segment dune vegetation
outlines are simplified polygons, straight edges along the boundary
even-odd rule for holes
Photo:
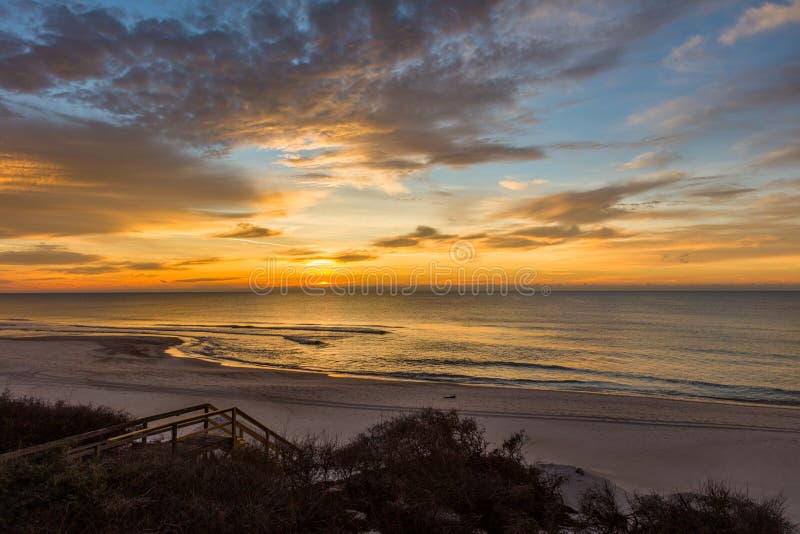
[[[0,532],[450,532],[454,533],[533,532],[662,533],[682,532],[783,533],[796,531],[784,515],[781,500],[757,500],[717,484],[708,484],[696,492],[670,495],[636,494],[625,503],[618,502],[610,488],[600,486],[586,493],[578,511],[566,506],[560,492],[561,480],[526,462],[522,454],[525,435],[514,434],[498,447],[493,449],[475,420],[450,412],[426,410],[391,418],[370,428],[345,444],[305,440],[295,455],[280,457],[247,446],[234,449],[229,455],[174,456],[161,447],[120,450],[89,460],[70,460],[61,452],[0,463]],[[0,399],[3,450],[63,437],[63,420],[88,430],[125,420],[126,415],[104,408],[48,403],[29,398],[15,399],[6,393]]]

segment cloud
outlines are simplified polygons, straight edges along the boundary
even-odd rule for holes
[[[147,261],[113,260],[95,255],[79,255],[82,257],[75,257],[75,261],[68,263],[81,263],[82,265],[76,267],[60,268],[49,268],[43,269],[49,272],[54,272],[71,275],[90,275],[103,274],[126,271],[183,271],[199,265],[207,265],[229,261],[221,258],[200,258],[173,262]],[[63,249],[61,246],[54,249]],[[58,265],[56,264],[43,264],[47,265]]]
[[[173,265],[180,267],[185,266],[207,265],[225,262],[231,260],[223,258],[217,257],[204,257],[200,258],[196,258],[177,262]]]
[[[336,252],[327,252],[316,249],[305,247],[298,247],[283,250],[279,255],[294,262],[301,262],[318,261],[323,260],[327,263],[353,263],[373,260],[381,257],[369,250],[359,249],[352,249]]]
[[[519,191],[527,189],[533,186],[537,186],[546,184],[548,182],[546,180],[538,179],[527,181],[521,181],[515,180],[508,178],[510,179],[505,179],[498,182],[501,187],[514,191]]]
[[[709,245],[701,246],[691,249],[676,250],[667,252],[662,256],[661,261],[667,263],[678,263],[685,264],[721,262],[734,262],[751,259],[787,256],[796,256],[799,243],[797,240],[786,241],[767,238],[765,239],[749,241],[745,240],[730,246]]]
[[[113,264],[127,269],[141,271],[153,271],[160,270],[169,269],[172,267],[160,262],[148,261],[126,261]]]
[[[446,240],[458,237],[457,235],[449,234],[443,234],[431,227],[420,225],[412,232],[398,236],[376,240],[373,244],[380,247],[391,248],[414,247],[419,245],[428,240]]]
[[[0,264],[7,265],[58,265],[77,264],[91,262],[101,259],[101,255],[87,254],[71,251],[62,246],[42,243],[29,248],[17,250],[4,250],[0,251]]]
[[[740,38],[771,30],[788,24],[800,22],[800,0],[790,0],[789,4],[766,3],[759,7],[748,8],[740,17],[735,26],[727,29],[721,34],[719,41],[724,44],[731,45]]]
[[[349,250],[337,253],[328,257],[340,263],[350,263],[366,261],[377,259],[379,256],[365,250]]]
[[[656,168],[663,167],[679,159],[680,157],[676,152],[645,152],[633,158],[632,160],[620,165],[621,168],[628,169],[635,169]]]
[[[48,271],[55,271],[62,274],[81,275],[91,275],[104,274],[121,271],[119,270],[121,269],[112,265],[103,264],[99,265],[90,265],[61,269],[48,269]]]
[[[1,101],[0,102],[0,118],[8,118],[16,116],[16,114],[12,111]]]
[[[200,277],[196,278],[192,278],[178,279],[174,282],[183,283],[196,283],[215,282],[219,282],[235,280],[241,280],[241,277]]]
[[[516,202],[511,208],[501,211],[495,217],[526,219],[567,225],[593,223],[626,216],[630,212],[617,205],[626,197],[650,191],[673,184],[683,178],[681,173],[668,173],[660,177],[607,186],[586,191],[569,191],[531,198]]]
[[[274,230],[264,227],[257,226],[250,223],[238,223],[235,228],[229,231],[217,234],[213,237],[224,238],[249,238],[272,237],[282,234],[282,231],[278,230]]]
[[[788,167],[800,165],[800,138],[791,141],[776,149],[770,151],[760,157],[756,162],[756,166],[773,167]]]
[[[675,134],[651,136],[635,141],[628,141],[616,142],[606,141],[602,142],[592,141],[576,141],[556,143],[547,146],[546,148],[571,151],[588,150],[625,149],[630,149],[671,144],[680,140],[682,136]]]
[[[689,72],[701,70],[707,57],[702,48],[704,37],[700,35],[696,35],[689,38],[682,44],[672,49],[670,53],[664,60],[665,66],[674,70],[684,72]]]
[[[763,113],[768,110],[800,102],[800,63],[788,62],[747,70],[721,84],[705,89],[695,96],[685,96],[665,101],[646,110],[632,114],[628,118],[628,124],[650,126],[670,131],[705,128],[712,126],[729,125],[732,118],[757,110]],[[746,124],[751,124],[752,119],[745,116]]]
[[[745,194],[757,191],[755,188],[735,187],[726,187],[722,188],[713,189],[709,188],[692,192],[690,196],[705,198],[713,200],[726,200],[738,197]]]
[[[530,239],[522,236],[508,235],[487,236],[482,243],[491,248],[502,249],[533,249],[548,246],[554,244],[550,242]]]
[[[309,247],[292,247],[285,249],[281,250],[280,254],[283,256],[294,257],[311,257],[319,255],[323,253],[317,249]]]
[[[508,249],[531,249],[559,245],[569,242],[580,240],[605,240],[626,238],[633,235],[617,229],[603,226],[584,228],[574,225],[570,226],[558,225],[547,225],[543,226],[522,227],[488,235],[482,240],[482,244],[491,248]]]
[[[340,2],[306,2],[279,6],[271,2],[226,8],[217,4],[195,7],[187,18],[144,18],[134,10],[29,4],[30,16],[19,34],[6,33],[0,60],[0,88],[17,95],[43,95],[108,116],[116,122],[142,128],[207,151],[222,152],[248,144],[281,151],[283,164],[303,174],[327,175],[327,184],[380,188],[393,193],[405,191],[397,182],[436,166],[458,167],[490,162],[535,160],[545,156],[541,147],[513,142],[520,130],[536,122],[524,101],[534,88],[561,81],[581,79],[614,69],[631,45],[697,5],[689,0],[629,5],[572,5],[567,16],[549,2],[519,2],[512,0],[450,0],[446,2],[378,2],[352,0]],[[554,16],[541,18],[548,9]]]
[[[527,227],[513,231],[514,235],[521,235],[538,238],[561,239],[610,239],[615,238],[628,237],[629,235],[617,229],[602,226],[587,229],[576,226],[549,225],[545,226]]]
[[[0,237],[41,236],[115,233],[161,225],[213,219],[218,212],[223,219],[231,211],[265,210],[269,206],[282,206],[282,199],[276,194],[259,191],[246,175],[233,166],[204,159],[162,142],[152,132],[137,128],[121,127],[94,122],[53,124],[28,120],[0,119],[0,206]]]

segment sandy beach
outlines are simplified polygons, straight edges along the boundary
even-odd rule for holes
[[[223,366],[212,362],[169,356],[169,348],[180,343],[178,338],[103,335],[0,338],[0,389],[7,388],[14,393],[122,408],[137,417],[208,401],[220,407],[236,405],[288,437],[320,436],[345,439],[387,416],[403,411],[427,407],[456,410],[479,419],[493,443],[522,428],[531,437],[525,452],[530,460],[581,467],[592,475],[606,477],[626,490],[678,491],[691,488],[708,479],[726,481],[757,496],[783,494],[790,517],[800,519],[800,408],[747,405],[614,395],[334,377],[321,374]]]

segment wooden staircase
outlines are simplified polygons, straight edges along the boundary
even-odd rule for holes
[[[252,446],[262,448],[279,456],[296,451],[296,446],[238,408],[219,409],[208,403],[166,412],[38,445],[1,454],[0,461],[40,454],[61,449],[70,457],[99,457],[103,452],[124,447],[169,446],[173,453],[193,453],[216,450],[229,450],[238,446]]]

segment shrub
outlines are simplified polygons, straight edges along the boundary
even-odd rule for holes
[[[53,403],[30,397],[13,397],[7,389],[0,396],[0,453],[37,444],[48,442],[69,436],[129,421],[131,416],[123,412],[104,407],[70,404],[60,401]]]
[[[400,416],[374,426],[338,451],[338,464],[346,476],[344,488],[354,508],[363,511],[373,522],[369,525],[383,533],[435,531],[470,532],[482,530],[490,532],[507,532],[554,531],[569,518],[558,489],[560,481],[547,476],[522,460],[521,448],[524,443],[524,434],[515,434],[498,449],[489,451],[484,433],[473,419],[459,417],[456,412],[426,411]]]
[[[665,496],[654,493],[633,495],[629,503],[630,512],[624,514],[609,487],[599,488],[585,493],[581,505],[581,524],[584,530],[593,532],[637,534],[659,534],[692,532],[699,534],[743,533],[781,534],[795,532],[797,528],[785,517],[783,501],[777,498],[755,499],[744,493],[733,490],[718,482],[708,482],[697,491],[670,494]]]

